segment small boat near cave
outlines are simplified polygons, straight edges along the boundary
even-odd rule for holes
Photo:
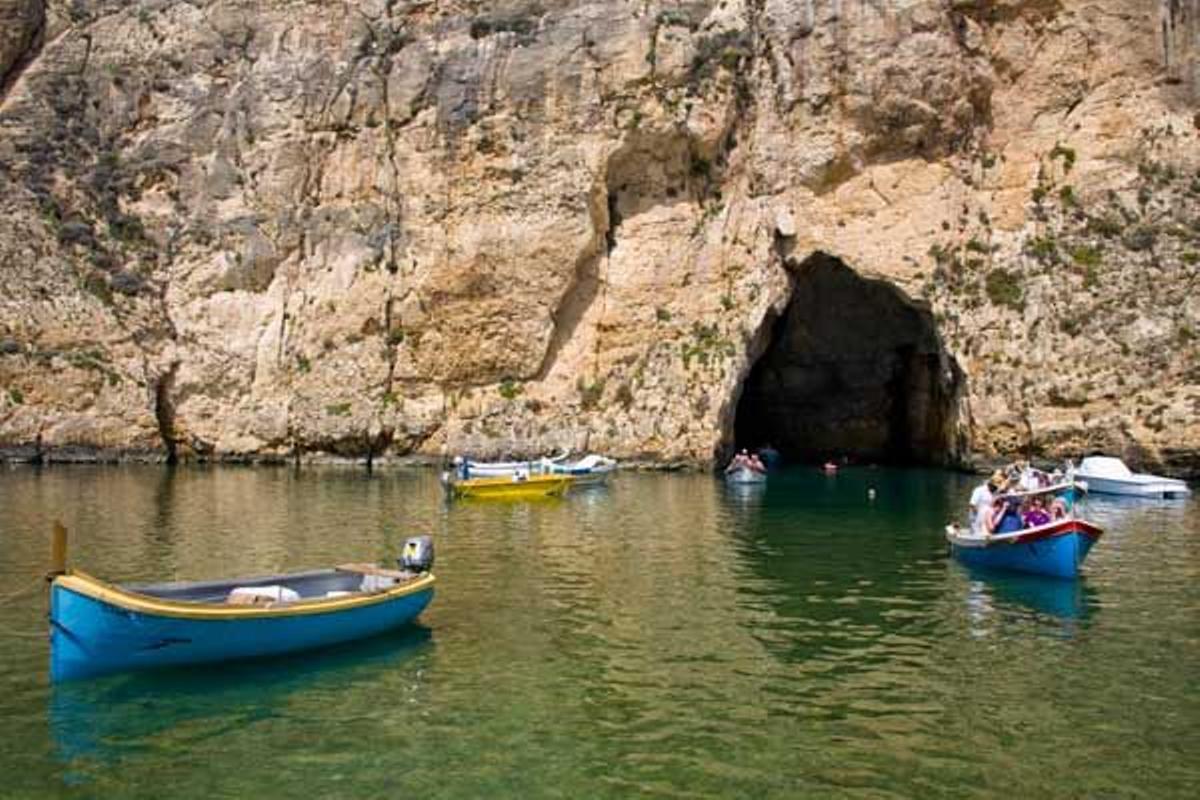
[[[521,461],[508,461],[490,462],[478,461],[456,457],[453,462],[454,468],[460,477],[470,478],[509,477],[519,474],[533,475],[544,471],[544,465],[566,462],[567,454],[563,453],[556,456],[532,459]],[[465,464],[465,476],[463,468]]]
[[[1008,570],[1064,578],[1075,578],[1090,549],[1104,532],[1097,526],[1082,519],[1065,519],[1011,533],[986,536],[974,535],[956,525],[947,525],[946,536],[956,557],[965,565],[982,568]]]
[[[444,484],[451,497],[460,498],[500,499],[519,500],[537,499],[564,495],[576,479],[569,475],[529,475],[519,473],[512,476],[473,478],[463,479],[444,476]]]
[[[1078,467],[1067,467],[1075,479],[1085,481],[1089,492],[1150,498],[1183,498],[1192,493],[1185,481],[1150,474],[1133,473],[1120,458],[1105,456],[1091,456],[1084,458]]]
[[[543,468],[546,473],[554,475],[564,475],[571,476],[574,480],[574,485],[592,485],[605,483],[617,467],[617,460],[597,454],[589,454],[575,461],[557,461],[545,460]]]
[[[946,525],[945,533],[953,554],[964,564],[971,567],[1014,571],[1061,578],[1076,578],[1089,551],[1103,533],[1100,527],[1077,516],[1078,499],[1084,488],[1082,484],[1068,481],[1032,490],[1007,492],[997,497],[1015,505],[1029,498],[1052,494],[1060,499],[1062,517],[1041,524],[1003,533],[982,533],[954,524]]]
[[[399,560],[401,569],[389,569],[370,564],[347,564],[328,569],[222,580],[141,584],[112,584],[78,570],[65,570],[65,530],[56,529],[56,568],[50,589],[51,681],[60,682],[126,671],[281,655],[370,637],[411,623],[434,598],[433,542],[426,536],[408,538]]]
[[[455,460],[456,471],[462,477],[462,468],[465,462],[465,476],[469,478],[511,477],[523,474],[530,476],[547,474],[572,476],[575,480],[573,485],[588,485],[605,483],[617,467],[617,460],[602,455],[589,454],[571,462],[565,453],[552,457],[545,457],[528,461],[492,462],[464,461],[460,458]]]
[[[724,478],[727,483],[735,485],[744,485],[765,484],[767,480],[767,472],[756,470],[744,465],[739,465],[726,470],[724,474]]]

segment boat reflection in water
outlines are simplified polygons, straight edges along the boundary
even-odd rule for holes
[[[741,483],[725,481],[724,486],[725,497],[734,507],[742,507],[757,508],[762,506],[767,487],[766,482],[752,483]]]
[[[67,783],[86,783],[93,767],[99,775],[122,757],[149,747],[186,746],[187,741],[221,735],[224,731],[285,715],[290,707],[334,703],[353,694],[386,691],[422,694],[421,677],[433,651],[431,630],[417,623],[406,628],[368,639],[300,654],[212,665],[177,667],[115,675],[86,681],[51,684],[48,718],[57,756],[67,769]]]
[[[1069,637],[1074,636],[1098,609],[1097,592],[1082,580],[1062,581],[1034,575],[1002,574],[977,570],[967,570],[966,598],[969,618],[975,634],[986,634],[989,630],[986,623],[1015,617],[1056,623],[1055,633]]]

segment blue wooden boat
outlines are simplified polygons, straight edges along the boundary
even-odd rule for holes
[[[353,563],[330,569],[229,580],[128,585],[111,584],[79,571],[62,572],[54,577],[50,589],[51,681],[65,681],[123,671],[279,655],[373,636],[413,621],[433,598],[435,577],[426,570],[432,565],[432,546],[425,536],[406,542],[401,571]]]
[[[974,535],[956,525],[947,526],[946,535],[955,556],[963,563],[971,567],[1016,571],[1062,578],[1075,578],[1090,549],[1103,533],[1099,527],[1082,519],[1067,518],[1053,521],[1047,524],[1006,534],[988,535]]]

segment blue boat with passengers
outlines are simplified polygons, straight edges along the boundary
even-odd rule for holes
[[[1009,570],[1065,578],[1077,578],[1081,566],[1091,548],[1103,533],[1100,528],[1084,520],[1068,519],[1011,533],[988,536],[973,536],[954,525],[947,528],[947,536],[956,557],[966,565],[979,568]]]
[[[433,599],[434,586],[432,541],[426,535],[406,540],[398,570],[367,564],[348,564],[328,569],[226,580],[128,585],[111,584],[80,571],[65,569],[65,531],[58,527],[55,538],[56,565],[50,589],[51,681],[66,681],[124,671],[278,655],[370,637],[412,622]]]
[[[1101,528],[1077,516],[1077,500],[1083,488],[1080,484],[1069,482],[1029,491],[1006,493],[1000,497],[1006,502],[1019,503],[1021,499],[1044,495],[1055,495],[1061,501],[1064,516],[1033,526],[991,533],[963,528],[955,524],[947,525],[945,532],[953,554],[965,565],[976,568],[1008,570],[1069,579],[1077,577],[1087,554],[1103,533]]]

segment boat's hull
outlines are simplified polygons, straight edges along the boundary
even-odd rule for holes
[[[1099,528],[1083,520],[1065,520],[1036,528],[991,538],[963,536],[948,530],[947,536],[955,556],[965,565],[976,568],[1014,571],[1069,579],[1077,577],[1081,566],[1092,546],[1102,533]]]
[[[515,480],[511,478],[486,478],[452,482],[449,486],[453,496],[463,498],[524,500],[558,496],[562,496],[573,482],[573,478],[569,476],[537,476],[522,480]]]
[[[411,623],[433,598],[433,580],[431,576],[408,588],[355,598],[272,608],[230,608],[216,604],[174,603],[126,594],[109,585],[69,577],[56,579],[51,589],[51,680],[64,681],[124,671],[268,656],[326,646],[372,636]]]
[[[760,472],[744,467],[740,467],[733,470],[727,471],[724,476],[726,482],[734,485],[745,484],[760,484],[766,482],[767,476],[765,472]]]
[[[1169,479],[1155,480],[1133,480],[1099,477],[1076,472],[1076,479],[1085,481],[1089,492],[1093,493],[1152,498],[1179,498],[1188,496],[1191,492],[1188,486],[1181,481]]]

